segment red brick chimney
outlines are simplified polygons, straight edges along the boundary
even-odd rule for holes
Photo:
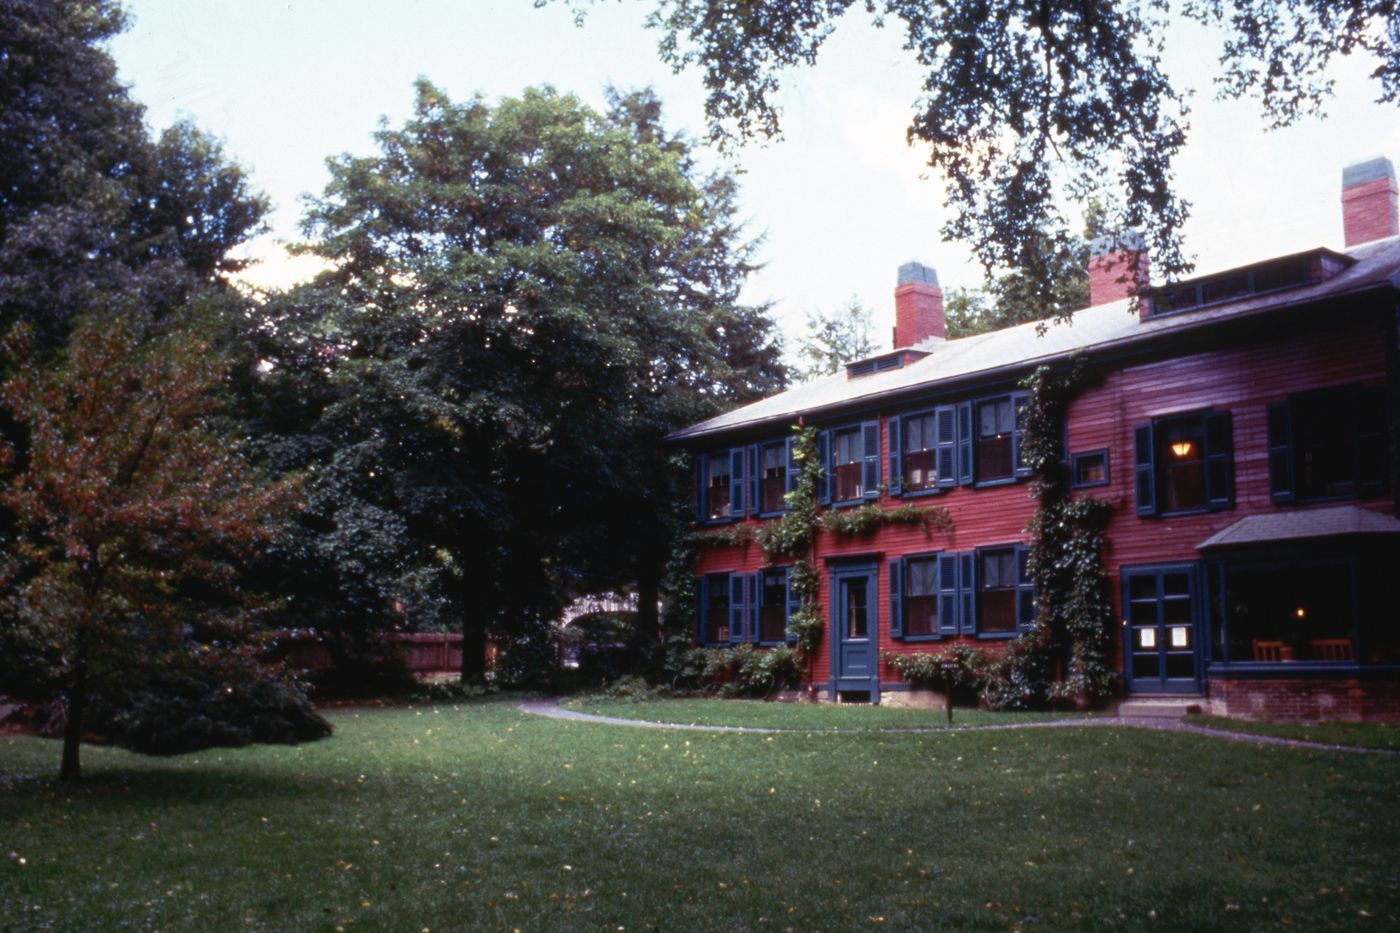
[[[1342,194],[1342,208],[1345,243],[1347,247],[1400,234],[1400,212],[1397,205],[1397,186],[1395,170],[1389,158],[1380,157],[1346,166],[1343,171]]]
[[[946,339],[946,326],[943,303],[943,296],[934,268],[915,262],[909,262],[900,266],[894,295],[896,319],[893,338],[895,349],[911,347],[931,338]]]
[[[1090,306],[1097,306],[1126,298],[1147,286],[1149,270],[1148,256],[1141,236],[1134,232],[1117,236],[1107,235],[1097,237],[1090,242],[1088,267],[1090,300]]]

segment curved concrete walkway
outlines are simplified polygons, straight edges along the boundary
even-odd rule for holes
[[[636,728],[727,733],[782,733],[820,735],[935,733],[973,731],[999,731],[1015,729],[1113,726],[1181,732],[1259,745],[1272,745],[1317,750],[1372,754],[1393,757],[1400,756],[1400,751],[1324,743],[1216,729],[1186,723],[1178,719],[1139,717],[1089,717],[975,726],[921,727],[869,730],[818,730],[690,724],[619,718],[579,712],[561,707],[557,698],[523,701],[517,708],[522,712],[561,720]]]

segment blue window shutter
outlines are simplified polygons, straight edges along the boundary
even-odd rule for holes
[[[754,444],[749,447],[748,496],[748,512],[753,515],[758,515],[761,507],[761,501],[759,489],[760,473],[760,445]]]
[[[1212,509],[1229,509],[1234,503],[1233,453],[1231,416],[1229,412],[1209,412],[1204,417],[1205,479],[1207,506]]]
[[[695,518],[697,522],[704,522],[707,512],[707,499],[705,479],[706,475],[706,454],[697,454],[695,458]]]
[[[862,496],[866,499],[878,499],[880,494],[881,470],[881,453],[880,448],[881,434],[879,421],[861,423],[862,443]]]
[[[734,644],[740,643],[745,640],[746,618],[746,575],[738,573],[729,574],[730,596],[730,610],[729,643]]]
[[[976,630],[976,605],[975,552],[962,552],[958,556],[959,600],[959,628],[965,634],[974,634]]]
[[[1025,462],[1021,447],[1023,439],[1023,431],[1031,399],[1030,392],[1016,392],[1011,395],[1014,417],[1013,423],[1012,440],[1014,475],[1018,478],[1029,477],[1032,473],[1031,469]]]
[[[1154,428],[1151,422],[1134,427],[1134,472],[1136,495],[1136,511],[1139,516],[1151,516],[1156,514],[1155,498],[1156,476]]]
[[[892,639],[903,639],[903,603],[902,599],[904,563],[902,559],[894,559],[888,562],[889,622],[889,633]]]
[[[730,476],[730,517],[737,519],[743,517],[745,510],[745,484],[744,480],[745,472],[746,449],[741,447],[731,449],[730,454],[731,469]]]
[[[938,607],[938,618],[940,633],[947,635],[957,634],[958,629],[958,613],[960,606],[958,591],[958,562],[956,554],[941,554],[937,557],[939,602]]]
[[[797,642],[796,633],[791,627],[794,618],[801,608],[801,602],[794,588],[790,569],[784,569],[786,593],[786,641],[791,644]]]
[[[761,573],[746,574],[748,593],[747,607],[748,625],[748,640],[756,643],[760,640],[759,617],[762,595],[762,584]]]
[[[828,506],[831,502],[831,477],[832,473],[831,452],[831,440],[830,431],[823,430],[818,436],[818,459],[821,469],[821,475],[818,485],[819,503]]]
[[[971,485],[974,480],[973,449],[973,423],[971,402],[963,402],[958,407],[958,484]]]
[[[889,472],[888,477],[889,491],[892,496],[900,496],[902,489],[902,449],[901,445],[902,425],[900,417],[895,416],[888,418],[889,444],[888,458],[889,462]]]
[[[1036,620],[1035,587],[1028,568],[1029,547],[1020,544],[1015,550],[1015,556],[1018,576],[1017,587],[1017,619],[1018,627],[1022,632],[1030,629]]]
[[[1269,405],[1267,413],[1267,435],[1271,500],[1277,504],[1292,503],[1296,497],[1296,489],[1294,479],[1294,462],[1291,440],[1291,404],[1286,401]]]
[[[956,406],[948,405],[935,408],[936,485],[939,489],[953,488],[957,482],[957,435],[956,428],[957,410]]]
[[[797,489],[800,478],[800,467],[794,456],[794,439],[790,437],[785,442],[786,481],[785,492],[792,493]]]

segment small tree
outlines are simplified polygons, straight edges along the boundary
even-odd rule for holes
[[[798,362],[792,369],[792,376],[799,381],[806,381],[837,372],[847,363],[867,357],[874,353],[874,344],[871,338],[871,314],[853,297],[846,307],[828,312],[809,312],[806,319],[807,333],[798,339],[797,354]]]
[[[60,780],[80,777],[79,750],[93,703],[126,710],[107,725],[105,737],[145,750],[165,751],[267,738],[310,738],[328,733],[280,665],[263,662],[256,651],[256,609],[221,585],[231,578],[235,561],[269,539],[292,504],[295,482],[264,483],[252,472],[236,444],[212,430],[227,369],[205,340],[188,330],[146,335],[137,313],[81,319],[65,357],[56,365],[44,367],[23,327],[9,337],[11,376],[0,389],[0,401],[25,435],[25,444],[0,449],[8,482],[0,493],[0,504],[11,513],[15,540],[3,565],[9,611],[1,625],[8,648],[29,661],[25,669],[30,690],[67,701]],[[212,715],[238,716],[237,708],[202,712],[201,735],[172,742],[158,738],[141,718],[164,691],[179,693],[188,710],[210,706],[199,699],[213,681],[219,699],[245,697],[278,707],[274,722],[232,730],[206,720]]]

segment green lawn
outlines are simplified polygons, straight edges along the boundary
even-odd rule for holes
[[[816,704],[719,699],[612,700],[593,697],[584,697],[568,702],[567,708],[593,714],[663,723],[740,726],[805,731],[861,731],[942,728],[947,726],[947,715],[944,709],[920,710],[876,706]],[[996,713],[954,706],[954,726],[1016,724],[1087,715],[1082,713]]]
[[[1400,724],[1386,723],[1353,723],[1339,722],[1312,724],[1248,721],[1201,715],[1187,716],[1187,721],[1192,724],[1230,731],[1331,744],[1400,750]]]
[[[0,927],[13,930],[168,929],[418,929],[626,930],[663,929],[1100,929],[1396,928],[1400,923],[1400,872],[1393,857],[1400,830],[1400,761],[1380,756],[1253,746],[1190,735],[1100,727],[973,732],[760,735],[641,730],[528,717],[499,701],[435,708],[334,711],[335,738],[308,747],[229,750],[157,761],[103,748],[84,750],[90,780],[77,791],[56,785],[57,744],[29,738],[0,738]]]

